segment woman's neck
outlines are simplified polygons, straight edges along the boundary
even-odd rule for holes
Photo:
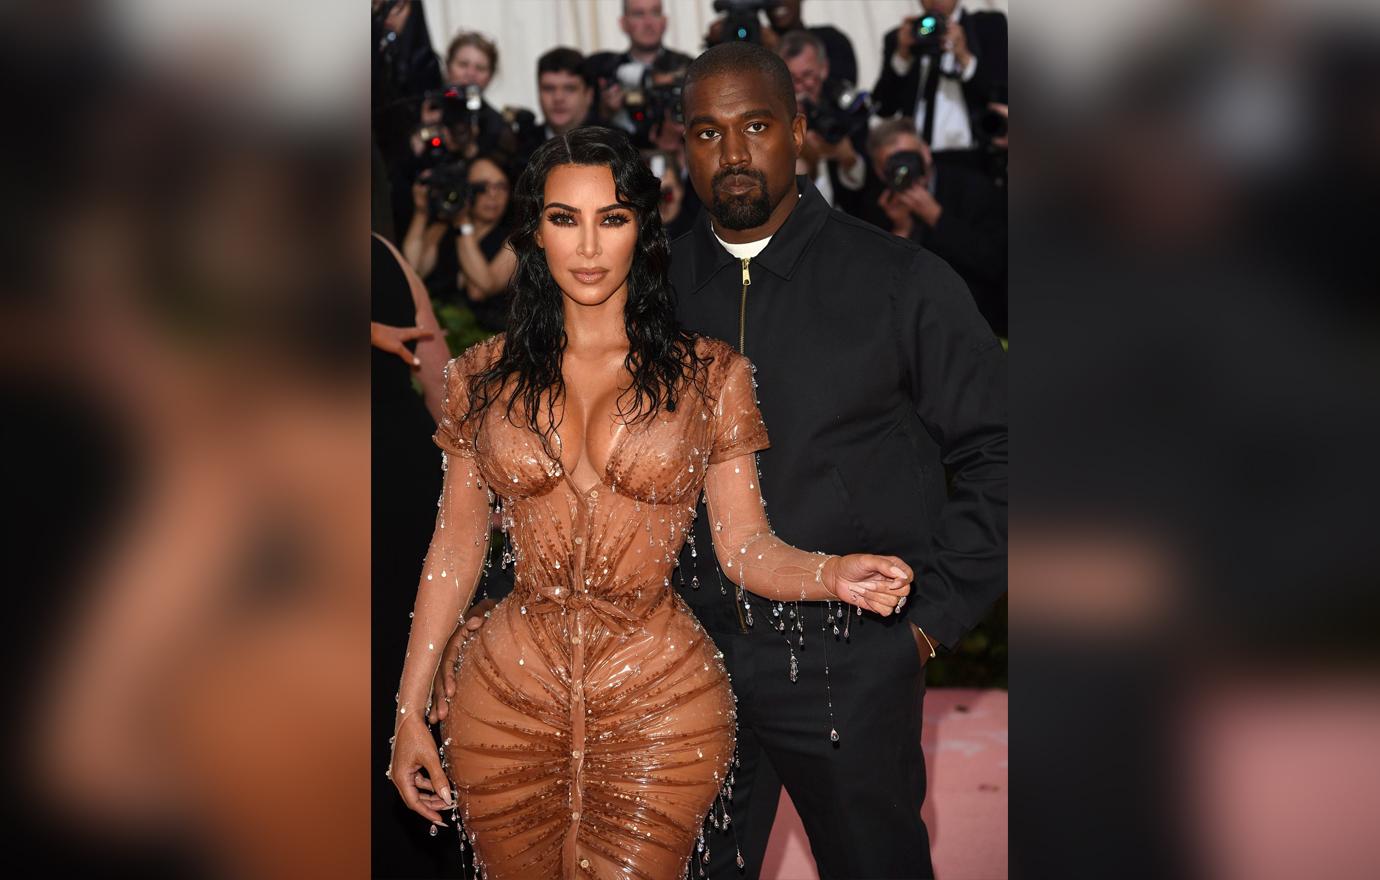
[[[598,305],[581,305],[567,295],[564,299],[564,327],[567,339],[566,351],[571,354],[600,353],[615,350],[627,350],[629,346],[625,322],[625,311],[627,299],[627,281],[607,299]]]

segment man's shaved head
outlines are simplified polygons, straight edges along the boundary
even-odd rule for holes
[[[798,113],[794,87],[790,72],[785,63],[774,53],[757,44],[742,42],[726,42],[711,48],[694,59],[687,69],[683,86],[683,94],[689,94],[694,82],[718,75],[742,76],[748,74],[765,80],[773,96],[781,101],[788,119]]]

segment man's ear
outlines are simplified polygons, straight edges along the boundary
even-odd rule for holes
[[[806,116],[798,111],[792,122],[794,149],[795,157],[798,159],[802,150],[807,126],[806,121]]]

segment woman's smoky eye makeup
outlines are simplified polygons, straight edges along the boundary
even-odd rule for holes
[[[568,212],[559,210],[546,213],[546,220],[553,225],[562,226],[576,225],[575,216]],[[620,227],[632,222],[632,218],[628,213],[619,211],[605,214],[601,221],[604,225],[616,227]]]

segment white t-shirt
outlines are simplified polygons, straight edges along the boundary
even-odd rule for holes
[[[715,239],[731,254],[737,259],[754,258],[770,243],[771,236],[755,241],[742,244],[733,244],[725,241],[714,232]]]

